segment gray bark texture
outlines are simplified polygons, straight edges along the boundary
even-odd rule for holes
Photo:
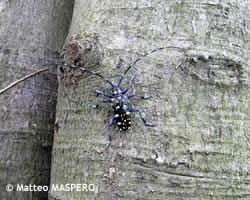
[[[84,67],[96,70],[107,77],[121,74],[127,65],[140,56],[154,49],[165,46],[173,46],[186,49],[188,57],[176,49],[165,49],[148,55],[135,65],[128,74],[140,73],[139,85],[135,88],[139,94],[151,94],[154,98],[148,101],[136,101],[132,102],[147,113],[147,119],[156,121],[158,125],[154,128],[145,127],[137,116],[133,116],[132,129],[125,134],[113,130],[114,139],[110,148],[106,151],[99,153],[105,148],[107,128],[105,122],[110,108],[104,106],[97,110],[90,109],[88,105],[101,99],[94,94],[95,87],[103,89],[108,86],[97,77],[84,73],[79,70],[64,70],[60,76],[56,121],[58,129],[55,134],[52,161],[51,184],[82,183],[95,185],[95,192],[76,192],[50,191],[50,199],[76,200],[81,199],[152,199],[250,199],[250,155],[249,146],[250,142],[249,129],[249,84],[247,78],[249,74],[249,40],[247,27],[249,26],[249,2],[245,0],[210,0],[198,1],[176,0],[168,1],[142,0],[138,1],[128,0],[111,1],[105,0],[96,0],[90,1],[76,0],[68,41],[64,48],[67,62],[79,63]],[[123,146],[119,146],[119,136],[123,138]]]
[[[88,1],[76,0],[71,27],[65,52],[68,61],[81,63],[81,66],[95,70],[107,77],[121,74],[127,65],[140,56],[156,48],[170,45],[187,49],[188,60],[183,53],[174,49],[167,49],[150,54],[137,63],[129,74],[140,73],[139,85],[135,88],[140,93],[151,94],[154,98],[148,101],[134,101],[147,115],[147,119],[158,122],[155,128],[144,127],[138,116],[134,116],[131,130],[124,135],[113,130],[114,140],[111,147],[106,151],[99,153],[105,148],[107,128],[105,122],[110,108],[104,106],[97,110],[90,109],[88,105],[101,99],[94,94],[94,88],[107,88],[106,84],[97,77],[81,73],[77,70],[67,71],[60,75],[57,111],[57,120],[58,130],[55,134],[52,161],[51,184],[82,183],[95,185],[95,192],[70,192],[50,191],[50,199],[57,199],[174,199],[250,199],[250,155],[249,146],[250,140],[248,115],[249,117],[249,83],[247,82],[249,62],[247,58],[249,42],[247,31],[249,12],[249,3],[243,0],[199,1],[138,1],[126,0],[116,1],[98,0]],[[124,146],[119,146],[119,134],[123,139]]]
[[[39,1],[31,0],[17,0],[13,1],[5,0],[1,0],[0,6],[0,90],[17,80],[45,66],[50,67],[49,71],[41,73],[20,83],[14,87],[0,94],[0,200],[11,199],[46,199],[48,194],[45,192],[15,192],[17,184],[32,185],[49,185],[51,160],[51,155],[53,140],[53,128],[56,105],[57,84],[56,67],[53,63],[56,55],[55,51],[61,49],[67,35],[73,7],[73,2],[70,0],[43,0]],[[6,184],[12,184],[14,188],[14,192],[6,192]]]

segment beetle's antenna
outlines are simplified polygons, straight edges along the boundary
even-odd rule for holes
[[[82,68],[76,67],[78,66],[70,65],[70,67],[78,69],[82,69],[80,70],[88,72],[94,75],[99,77],[108,83],[113,87],[114,87],[114,84],[109,80],[104,77],[98,73],[94,71],[88,69]]]
[[[163,47],[157,48],[145,54],[138,58],[130,64],[126,70],[125,69],[124,75],[138,62],[147,56],[155,52],[166,49],[171,49],[169,48],[180,50],[178,51],[184,52],[185,55],[188,59],[188,55],[187,52],[183,49],[179,47],[171,46],[166,46],[168,47]]]
[[[82,68],[79,68],[82,70],[90,73],[99,77],[108,83],[113,87],[114,87],[114,84],[109,80],[104,77],[98,73],[94,71]]]

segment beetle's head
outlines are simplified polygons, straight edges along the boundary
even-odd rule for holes
[[[117,95],[121,94],[122,91],[121,90],[119,86],[118,85],[114,85],[112,88],[112,91],[113,95]]]

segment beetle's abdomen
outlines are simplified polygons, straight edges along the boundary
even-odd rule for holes
[[[116,106],[114,110],[115,118],[116,123],[120,130],[124,131],[128,131],[126,130],[130,129],[131,123],[131,116],[130,112],[124,109],[119,106]]]

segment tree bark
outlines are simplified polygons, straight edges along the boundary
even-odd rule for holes
[[[49,71],[43,72],[21,82],[0,95],[0,163],[0,199],[47,199],[48,192],[16,192],[17,184],[30,185],[37,185],[48,186],[50,177],[51,155],[53,140],[53,128],[56,104],[57,84],[56,67],[55,63],[56,53],[62,46],[66,37],[68,30],[72,12],[73,2],[69,0],[60,0],[26,1],[22,0],[10,1],[5,0],[0,2],[0,45],[0,89],[4,88],[13,82],[46,66],[50,68]],[[7,184],[13,184],[13,192],[7,192],[6,189]]]
[[[79,63],[83,67],[90,68],[107,77],[123,73],[129,63],[144,54],[160,47],[173,46],[185,49],[189,55],[187,59],[184,53],[175,49],[166,49],[150,54],[137,63],[128,74],[140,73],[140,85],[136,87],[138,94],[146,93],[152,95],[154,99],[147,101],[134,101],[133,103],[147,113],[147,119],[156,121],[158,125],[154,128],[145,127],[138,116],[133,117],[131,130],[124,135],[113,130],[114,140],[109,150],[99,153],[105,148],[107,128],[105,122],[110,109],[105,106],[97,110],[90,109],[88,105],[101,99],[94,94],[95,88],[107,88],[106,84],[99,78],[83,73],[79,70],[66,70],[60,76],[57,115],[58,130],[55,134],[54,141],[51,177],[51,184],[82,183],[95,185],[95,191],[72,192],[50,191],[50,199],[196,199],[248,199],[250,191],[249,184],[250,165],[248,108],[249,96],[248,70],[247,29],[249,22],[245,20],[249,14],[247,1],[144,1],[110,1],[102,0],[86,1],[76,0],[72,22],[65,51],[67,63]],[[119,134],[123,139],[124,147],[119,147]],[[116,153],[116,159],[112,161]]]

